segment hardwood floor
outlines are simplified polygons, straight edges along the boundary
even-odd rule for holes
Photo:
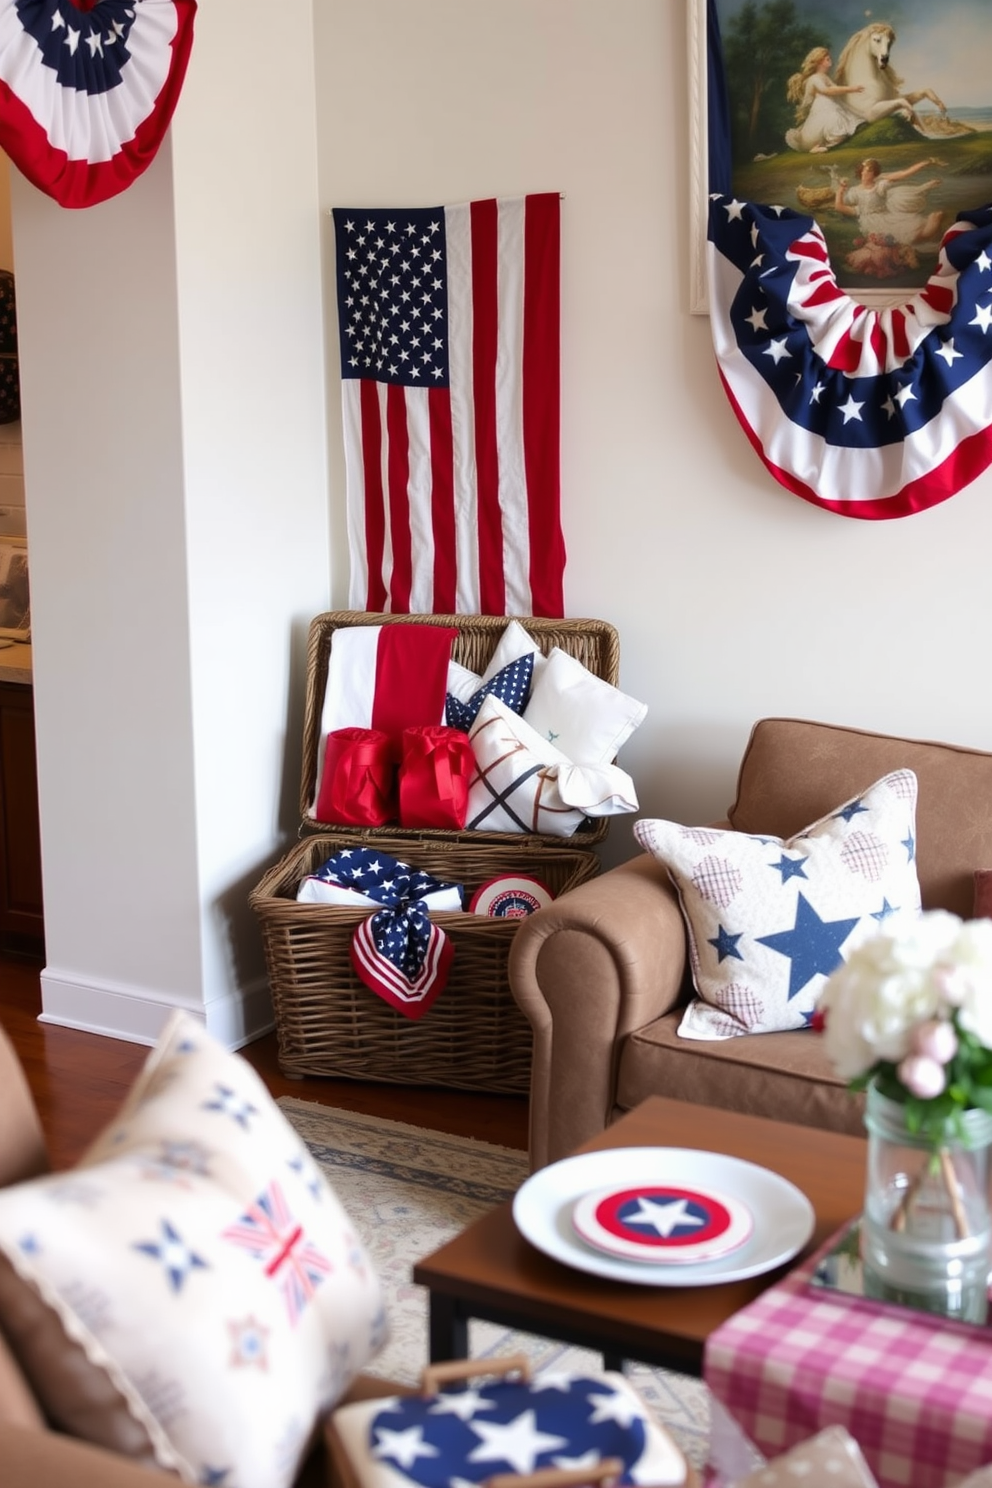
[[[148,1055],[148,1047],[40,1023],[42,962],[0,955],[0,1022],[17,1050],[40,1114],[54,1169],[70,1167],[114,1114]],[[527,1098],[316,1078],[288,1079],[279,1072],[276,1037],[273,1032],[240,1051],[263,1078],[272,1096],[286,1095],[527,1150]]]

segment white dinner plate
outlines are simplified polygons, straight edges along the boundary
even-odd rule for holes
[[[604,1150],[570,1157],[543,1168],[526,1179],[514,1198],[513,1215],[518,1228],[531,1244],[564,1264],[595,1275],[652,1286],[714,1285],[759,1275],[792,1259],[809,1240],[816,1220],[811,1202],[797,1187],[774,1172],[738,1158],[697,1149],[634,1147]],[[745,1244],[723,1258],[691,1264],[653,1264],[607,1255],[585,1244],[575,1231],[572,1215],[577,1200],[596,1189],[629,1183],[673,1183],[681,1181],[709,1187],[740,1199],[754,1215],[754,1230]]]

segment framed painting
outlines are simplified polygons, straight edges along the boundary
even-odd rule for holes
[[[687,0],[691,114],[690,125],[691,202],[690,309],[707,314],[706,227],[714,114],[720,117],[729,190],[742,200],[783,205],[814,218],[824,233],[838,286],[863,304],[896,304],[923,287],[935,267],[942,234],[960,212],[992,203],[992,71],[988,64],[988,0],[894,0],[885,15],[864,9],[863,0]]]

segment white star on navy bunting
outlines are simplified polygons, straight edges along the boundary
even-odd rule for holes
[[[445,387],[449,385],[445,216],[442,207],[399,210],[333,211],[337,241],[337,270],[342,378],[374,377],[377,382],[411,386]]]
[[[464,702],[450,693],[446,694],[445,719],[448,726],[468,732],[478,713],[487,695],[494,695],[516,714],[522,714],[529,699],[534,667],[534,656],[532,652],[508,664]]]
[[[780,482],[808,500],[845,515],[873,518],[902,516],[940,502],[976,477],[992,458],[992,258],[992,206],[963,212],[944,236],[936,270],[922,291],[904,304],[877,311],[861,306],[836,286],[823,233],[813,219],[783,207],[731,200],[716,192],[710,199],[711,311],[715,347],[734,410],[762,459]],[[903,445],[902,458],[878,458],[882,452]]]
[[[71,0],[5,0],[0,68],[0,144],[27,178],[65,207],[81,208],[101,202],[123,191],[153,161],[178,100],[192,43],[195,0]]]
[[[539,1378],[531,1385],[499,1381],[472,1391],[476,1411],[444,1409],[434,1397],[408,1396],[395,1401],[373,1418],[370,1433],[375,1457],[401,1468],[404,1476],[424,1488],[448,1488],[452,1482],[477,1483],[498,1473],[528,1473],[565,1465],[577,1458],[594,1462],[614,1456],[623,1463],[622,1483],[632,1483],[631,1471],[644,1452],[646,1440],[644,1420],[603,1381],[575,1377],[563,1388],[560,1379],[552,1389],[544,1389]]]
[[[795,923],[793,929],[756,937],[757,941],[791,960],[788,999],[792,1000],[818,973],[828,977],[842,962],[841,947],[858,922],[858,917],[831,921],[823,921],[800,891],[797,901]]]

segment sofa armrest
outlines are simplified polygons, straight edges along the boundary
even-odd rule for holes
[[[686,966],[686,936],[681,911],[665,869],[646,853],[583,884],[523,921],[514,938],[508,963],[512,994],[532,1026],[534,1038],[530,1102],[530,1156],[533,1169],[570,1154],[578,1145],[603,1131],[612,1118],[619,1047],[629,1033],[653,1021],[678,1003]]]
[[[0,1480],[5,1488],[89,1488],[163,1488],[163,1484],[178,1482],[173,1474],[147,1468],[103,1449],[55,1432],[0,1423]]]

